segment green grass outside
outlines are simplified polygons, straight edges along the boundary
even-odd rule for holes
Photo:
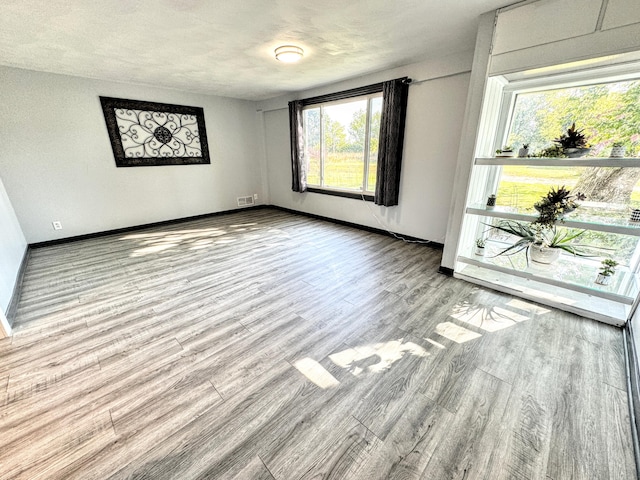
[[[519,211],[533,211],[533,205],[543,197],[551,188],[564,185],[572,189],[580,177],[580,171],[569,167],[504,166],[501,179],[497,193],[497,205],[517,207]],[[354,152],[328,154],[325,166],[325,185],[329,187],[349,189],[357,189],[361,188],[362,164],[362,154]],[[310,185],[320,185],[319,159],[312,159],[309,166],[308,181]],[[370,165],[369,178],[369,190],[375,190],[376,168],[378,163],[373,161]],[[640,188],[636,187],[632,195],[632,203],[635,207],[640,204]]]
[[[533,205],[543,197],[552,187],[565,186],[572,189],[578,181],[581,171],[574,168],[522,166],[504,166],[497,194],[497,205],[517,207],[519,211],[533,211]],[[640,189],[637,185],[630,199],[634,207],[640,203]]]
[[[504,166],[497,194],[497,205],[517,208],[518,212],[536,214],[533,205],[546,195],[550,188],[565,185],[572,190],[580,176],[580,170],[561,167]],[[613,255],[622,265],[628,265],[636,247],[637,238],[631,236],[594,231],[588,231],[581,237],[577,243],[611,250],[599,250],[598,255]],[[593,211],[596,216],[602,215],[624,219],[628,217],[628,212],[623,211],[604,211],[597,206]],[[630,208],[640,208],[640,187],[636,186],[632,194]]]
[[[354,152],[328,153],[325,163],[325,186],[334,188],[353,189],[360,189],[362,185],[362,176],[363,170],[362,153]],[[320,163],[318,158],[311,158],[309,164],[308,185],[320,185]],[[372,192],[375,188],[377,162],[371,162],[368,178],[368,187]]]
[[[503,167],[503,176],[528,177],[540,179],[557,181],[561,183],[575,183],[578,179],[580,175],[580,171],[575,170],[574,168],[558,167],[541,167],[522,165],[509,165]]]

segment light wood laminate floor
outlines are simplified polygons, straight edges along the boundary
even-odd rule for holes
[[[33,250],[28,264],[13,337],[0,342],[0,479],[14,479],[300,479],[635,479],[624,369],[621,330],[481,288],[437,273],[440,250],[265,208]]]

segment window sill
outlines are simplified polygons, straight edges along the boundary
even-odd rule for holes
[[[307,187],[307,192],[322,194],[341,197],[346,198],[369,201],[372,202],[374,201],[374,196],[370,194],[365,193],[353,192],[338,190],[328,189],[313,187]]]

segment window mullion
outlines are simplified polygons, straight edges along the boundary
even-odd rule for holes
[[[362,189],[364,193],[369,190],[368,182],[369,170],[369,160],[370,138],[370,133],[371,117],[372,107],[371,109],[372,100],[370,97],[367,101],[367,109],[366,113],[364,146],[363,171],[363,178]]]
[[[324,107],[320,105],[320,186],[325,188],[325,143],[324,112]]]

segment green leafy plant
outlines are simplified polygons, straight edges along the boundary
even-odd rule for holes
[[[600,275],[608,277],[608,276],[612,276],[616,272],[615,268],[618,264],[618,262],[611,258],[606,258],[601,261],[602,266],[599,271]]]
[[[579,207],[577,201],[584,200],[585,196],[579,193],[574,195],[565,187],[552,187],[547,194],[534,204],[535,209],[539,212],[538,218],[532,222],[528,223],[512,220],[501,220],[495,225],[487,225],[494,229],[520,238],[514,244],[497,253],[496,256],[514,254],[524,250],[527,255],[532,245],[548,248],[556,248],[576,256],[591,257],[590,251],[593,247],[572,243],[578,238],[584,234],[586,230],[573,231],[569,230],[563,230],[559,231],[556,227],[556,221],[561,220],[563,215]]]
[[[554,187],[539,201],[534,204],[534,208],[539,212],[539,216],[533,223],[549,228],[553,226],[558,220],[563,221],[563,215],[569,213],[579,207],[578,201],[583,201],[586,197],[579,192],[572,196],[570,189],[563,187]]]
[[[561,158],[566,157],[564,150],[560,145],[553,145],[540,151],[533,155],[536,157],[549,158]]]
[[[482,237],[480,237],[476,239],[476,246],[479,248],[484,248],[486,245],[486,239]]]
[[[514,151],[512,147],[510,146],[504,146],[500,149],[496,149],[496,154],[511,153]]]
[[[593,256],[589,252],[589,246],[571,243],[577,238],[586,233],[586,230],[580,230],[576,232],[564,231],[558,231],[556,227],[550,228],[546,228],[539,225],[525,223],[513,220],[500,220],[496,225],[487,225],[496,230],[521,238],[512,245],[497,253],[496,256],[505,255],[512,255],[524,250],[527,254],[531,245],[537,245],[548,248],[557,248],[576,256],[588,257]]]
[[[570,128],[568,128],[567,132],[560,135],[561,136],[553,141],[564,149],[571,148],[586,148],[587,144],[585,136],[582,132],[584,130],[577,130],[574,122]]]

